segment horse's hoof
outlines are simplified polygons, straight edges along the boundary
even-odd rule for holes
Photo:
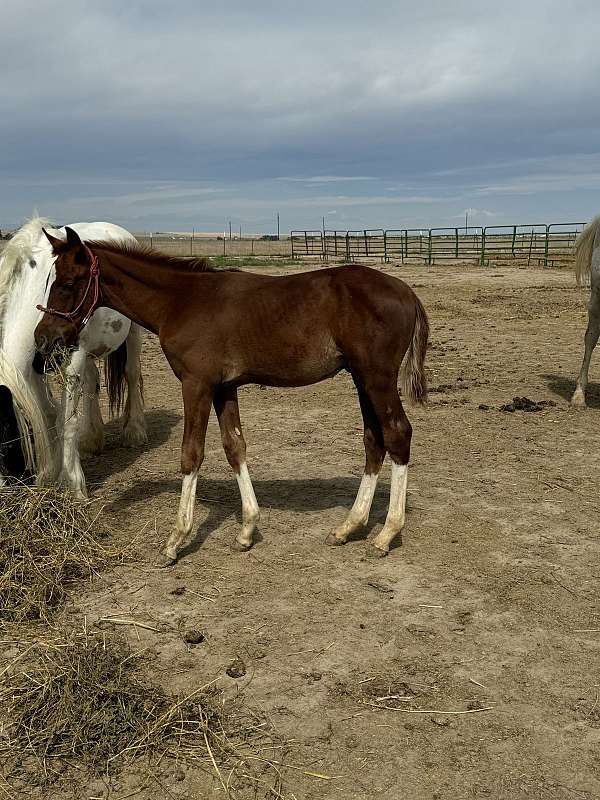
[[[121,441],[123,445],[128,448],[135,448],[147,444],[148,440],[146,430],[134,427],[130,428],[125,427],[121,434]]]
[[[166,568],[175,565],[177,562],[177,557],[172,557],[164,553],[160,553],[156,560],[155,565],[160,568]]]
[[[239,542],[237,539],[234,539],[231,544],[231,550],[234,552],[246,552],[251,549],[252,545]]]
[[[326,538],[325,543],[330,546],[339,546],[345,544],[345,541],[336,537],[334,533],[330,533]]]
[[[367,542],[365,548],[365,555],[369,558],[380,558],[384,557],[388,555],[388,551],[383,550],[375,545],[371,542]]]

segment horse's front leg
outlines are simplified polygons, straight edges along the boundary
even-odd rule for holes
[[[184,380],[182,382],[182,389],[184,405],[184,433],[182,446],[181,467],[183,475],[182,491],[175,529],[167,541],[159,562],[160,566],[170,566],[176,562],[178,550],[189,535],[193,524],[193,516],[198,472],[203,461],[206,430],[212,401],[212,390],[207,384],[196,379]]]
[[[241,552],[246,551],[252,546],[254,533],[260,516],[258,505],[246,463],[246,446],[241,427],[237,394],[237,388],[220,388],[215,392],[214,405],[220,427],[223,446],[227,459],[236,475],[242,502],[242,528],[232,544],[232,549]]]
[[[85,376],[83,384],[83,415],[80,423],[79,444],[79,451],[85,451],[90,454],[95,454],[101,452],[104,446],[104,425],[99,404],[99,396],[100,388],[98,368],[93,358],[87,357],[85,368]]]
[[[61,470],[59,481],[67,486],[78,499],[87,499],[87,494],[85,478],[81,465],[79,451],[79,427],[81,415],[80,403],[87,356],[84,350],[78,349],[73,355],[64,372],[65,383],[62,394],[61,415],[62,453]]]

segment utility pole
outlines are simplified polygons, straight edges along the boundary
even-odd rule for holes
[[[469,209],[466,209],[465,212],[465,232],[467,232],[468,226],[468,213]]]
[[[280,238],[280,216],[278,211],[277,213],[277,240],[281,239]]]
[[[232,237],[232,224],[230,219],[229,224],[229,238],[231,241]]]

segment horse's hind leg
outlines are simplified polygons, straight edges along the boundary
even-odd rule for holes
[[[184,404],[184,430],[181,459],[181,470],[183,474],[182,490],[175,529],[168,539],[159,562],[160,566],[170,566],[176,562],[178,550],[192,530],[198,471],[204,459],[205,438],[211,403],[211,393],[207,386],[196,381],[184,381],[182,388]]]
[[[339,545],[344,544],[350,535],[367,524],[379,474],[385,457],[385,449],[382,430],[371,401],[361,385],[356,383],[364,426],[365,468],[354,504],[345,521],[325,539],[328,545]]]
[[[380,557],[386,555],[393,539],[400,534],[405,523],[405,509],[407,489],[408,467],[412,429],[404,410],[397,390],[396,373],[385,378],[379,377],[364,382],[366,389],[381,426],[385,450],[390,454],[392,462],[390,498],[388,512],[383,529],[371,540],[367,543],[367,555]]]
[[[99,395],[100,389],[99,374],[94,358],[88,357],[86,361],[83,385],[83,413],[79,438],[79,448],[89,453],[96,453],[101,452],[104,446],[104,426],[99,404]]]
[[[126,341],[127,357],[125,369],[125,374],[127,385],[127,394],[124,413],[122,440],[125,445],[131,447],[139,446],[147,442],[147,433],[144,413],[143,390],[143,383],[141,367],[142,333],[140,328],[133,322]]]
[[[588,306],[588,324],[585,336],[585,348],[583,360],[577,383],[576,388],[571,400],[571,404],[576,407],[584,408],[586,406],[585,393],[587,387],[589,368],[592,354],[600,336],[600,282],[592,273],[592,284],[590,298]]]
[[[242,504],[242,528],[232,544],[232,549],[241,552],[246,551],[252,546],[254,533],[260,516],[259,508],[246,463],[246,446],[242,431],[240,419],[237,392],[236,388],[221,388],[215,392],[214,405],[220,427],[223,447],[228,461],[235,473],[240,492]]]

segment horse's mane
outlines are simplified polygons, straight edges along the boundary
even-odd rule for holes
[[[240,272],[237,267],[220,267],[212,263],[208,257],[184,257],[167,255],[146,245],[131,241],[88,241],[87,244],[92,247],[96,247],[112,253],[135,257],[142,257],[145,261],[158,266],[180,269],[188,272],[192,271],[201,272]]]
[[[38,241],[44,227],[51,229],[52,225],[47,219],[35,216],[21,227],[7,243],[0,253],[0,319],[1,319],[5,301],[8,293],[15,279],[20,273],[21,265],[24,259],[30,257],[34,246]]]

